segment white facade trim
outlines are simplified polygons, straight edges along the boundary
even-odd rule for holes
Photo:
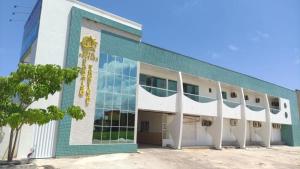
[[[82,2],[81,2],[77,0],[66,0],[70,2],[71,2],[76,6],[85,10],[87,10],[93,13],[98,15],[123,24],[133,28],[135,29],[142,30],[142,25],[138,23],[127,19],[111,13],[100,9]]]

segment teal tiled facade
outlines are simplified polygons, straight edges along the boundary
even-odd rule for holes
[[[125,57],[130,59],[179,71],[197,76],[199,76],[233,85],[240,86],[244,88],[253,90],[275,96],[285,98],[290,100],[292,119],[292,125],[284,125],[282,128],[282,140],[289,145],[296,146],[300,146],[300,125],[297,101],[296,92],[243,74],[226,69],[204,62],[170,51],[150,45],[145,43],[139,42],[115,35],[109,32],[103,31],[101,33],[101,46],[100,51],[107,54]],[[99,145],[74,145],[70,146],[69,141],[71,122],[70,117],[65,117],[59,124],[57,145],[56,150],[56,156],[80,155],[91,154],[98,154],[120,152],[135,152],[137,148],[136,144]],[[80,39],[81,19],[86,18],[92,20],[129,33],[135,36],[142,36],[141,31],[129,27],[104,18],[76,8],[72,8],[71,18],[66,63],[65,67],[70,67],[77,66]],[[73,104],[75,88],[75,81],[69,85],[65,85],[63,91],[61,107],[64,109]]]

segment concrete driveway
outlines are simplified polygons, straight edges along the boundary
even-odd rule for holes
[[[114,154],[85,157],[67,158],[51,159],[35,160],[35,163],[41,168],[54,169],[52,168],[67,169],[197,169],[273,169],[300,169],[300,148],[298,147],[277,146],[270,149],[261,148],[233,149],[214,150],[210,149],[189,149],[177,150],[158,148],[140,148],[138,153],[126,154]]]

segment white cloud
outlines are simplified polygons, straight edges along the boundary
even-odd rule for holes
[[[240,49],[238,47],[232,44],[230,44],[229,46],[228,44],[228,49],[234,52],[238,51]]]
[[[176,5],[173,11],[174,14],[181,14],[188,11],[190,9],[195,7],[199,5],[202,0],[185,0],[187,1],[183,1],[185,2],[177,5]]]
[[[256,32],[258,36],[259,35],[261,38],[265,38],[266,39],[270,37],[271,36],[267,33],[259,31]]]
[[[270,38],[271,36],[269,33],[260,31],[258,31],[260,30],[256,31],[254,35],[250,38],[251,41],[256,42],[266,39]]]

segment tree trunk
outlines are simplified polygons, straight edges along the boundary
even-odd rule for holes
[[[12,161],[13,157],[12,152],[11,154],[12,149],[13,137],[14,139],[13,135],[14,137],[13,132],[14,134],[14,129],[11,128],[10,137],[9,141],[8,154],[7,161],[10,162]]]
[[[20,128],[17,128],[16,130],[14,142],[12,149],[12,153],[11,151],[12,155],[12,158],[14,156],[15,148],[16,148],[16,144],[18,139],[18,135],[20,130]]]

